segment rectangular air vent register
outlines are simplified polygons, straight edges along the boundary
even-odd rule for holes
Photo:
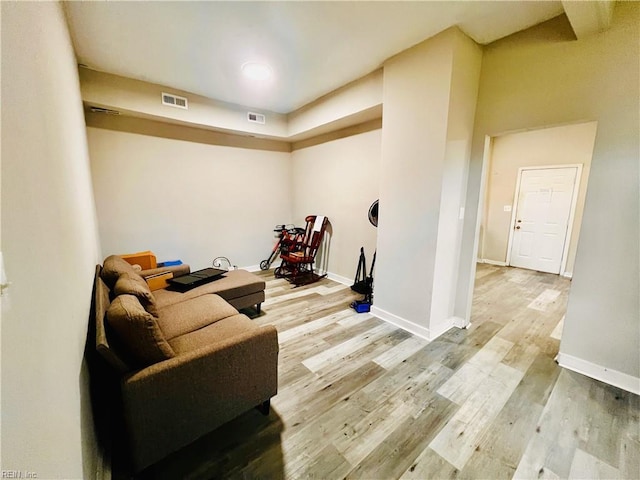
[[[257,113],[251,112],[247,112],[247,117],[248,121],[254,123],[265,124],[266,119],[264,114]]]
[[[184,109],[188,109],[188,103],[187,98],[163,92],[161,95],[162,100],[162,104],[165,105]]]

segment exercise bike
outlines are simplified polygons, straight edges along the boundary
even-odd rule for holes
[[[298,242],[301,235],[304,235],[305,229],[298,227],[292,224],[283,224],[275,226],[274,232],[278,233],[278,239],[273,248],[268,259],[260,261],[260,270],[268,270],[275,259],[282,253],[288,253],[292,246]]]

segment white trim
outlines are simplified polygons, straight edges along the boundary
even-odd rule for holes
[[[572,279],[573,274],[571,273],[573,272],[566,272],[566,271],[562,273],[562,276],[566,278]]]
[[[463,318],[453,316],[455,317],[451,317],[452,326],[462,329],[468,328],[471,324],[472,323],[468,322]]]
[[[559,353],[557,357],[558,364],[562,367],[575,372],[585,375],[589,377],[606,383],[638,395],[640,395],[640,378],[636,377],[599,365],[593,363],[567,354]]]
[[[261,270],[259,265],[250,265],[252,266],[248,266],[238,267],[234,269],[239,269],[246,270],[250,272],[260,271]]]
[[[509,234],[506,253],[506,265],[510,265],[511,261],[513,241],[513,237],[515,230],[514,228],[516,221],[518,202],[519,197],[520,193],[522,174],[523,169],[522,167],[518,169],[515,192],[514,193],[514,197],[512,202],[511,215],[509,226]]]
[[[485,244],[485,239],[487,228],[487,221],[489,214],[489,202],[485,200],[488,195],[488,173],[491,168],[492,160],[493,137],[486,135],[483,153],[483,161],[481,173],[481,182],[478,203],[478,209],[476,238],[479,244],[478,248],[475,249],[476,255],[480,258],[484,258]]]
[[[438,326],[437,330],[429,329],[429,336],[428,340],[432,341],[436,339],[448,331],[455,326],[454,321],[455,316],[450,318],[446,319],[443,323]]]
[[[446,320],[439,326],[437,330],[432,330],[379,308],[375,306],[371,306],[371,314],[384,321],[404,330],[425,340],[430,341],[434,340],[454,327],[464,328],[466,323],[463,318],[456,317],[452,317]]]
[[[511,265],[511,260],[514,229],[517,214],[522,175],[523,171],[528,170],[542,170],[566,168],[576,168],[576,174],[574,181],[568,222],[563,245],[563,251],[559,273],[561,274],[565,271],[568,259],[569,248],[571,241],[571,237],[577,202],[583,165],[581,164],[562,164],[560,165],[525,166],[518,169],[517,181],[512,206],[512,213],[510,221],[510,229],[507,247],[506,266]]]
[[[330,272],[327,272],[327,278],[330,278],[329,279],[337,282],[344,285],[349,286],[353,285],[353,280],[347,278]]]
[[[488,259],[481,259],[480,262],[481,263],[498,266],[502,266],[504,267],[509,265],[506,262],[496,261]]]
[[[464,319],[465,326],[460,328],[465,328],[469,326],[470,322],[475,284],[476,280],[477,261],[479,250],[480,234],[483,234],[482,247],[484,251],[484,236],[485,228],[481,228],[486,217],[485,213],[489,166],[491,162],[491,157],[494,139],[490,135],[485,135],[485,138],[481,171],[480,189],[478,196],[478,203],[474,236],[474,243],[472,253],[472,259],[470,267],[467,295],[466,309]]]
[[[372,305],[371,310],[371,314],[380,319],[428,341],[431,341],[429,329],[419,325]]]
[[[577,209],[577,203],[581,181],[583,164],[575,164],[576,168],[577,168],[572,195],[572,200],[565,239],[563,254],[560,272],[561,274],[566,273],[566,271],[568,260],[569,249],[571,241],[573,226],[575,219],[575,213]]]

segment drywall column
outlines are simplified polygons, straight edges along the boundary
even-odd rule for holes
[[[434,338],[453,324],[451,314],[457,278],[447,279],[447,285],[434,290],[435,272],[456,268],[459,246],[449,244],[450,237],[459,238],[459,209],[465,180],[481,51],[456,28],[452,28],[390,59],[384,66],[382,153],[380,180],[380,213],[374,314],[426,338]],[[462,66],[471,60],[470,73],[466,79]],[[460,129],[453,128],[456,121],[464,122]],[[459,100],[450,101],[459,94]],[[434,293],[438,296],[434,305]]]
[[[2,361],[1,464],[3,473],[18,471],[24,479],[30,471],[33,478],[64,479],[95,478],[99,463],[88,396],[88,381],[83,357],[90,307],[93,274],[98,258],[97,229],[76,63],[60,3],[1,2],[2,41],[2,243],[7,275],[12,284],[3,300],[1,357]]]
[[[464,326],[467,320],[464,315],[454,311],[456,298],[460,294],[457,289],[459,263],[462,244],[464,209],[468,173],[481,66],[482,54],[481,47],[459,30],[454,28],[454,43],[452,73],[445,156],[443,170],[437,245],[430,319],[430,336],[434,338],[449,329],[453,325]]]

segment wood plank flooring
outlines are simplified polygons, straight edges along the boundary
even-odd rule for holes
[[[280,340],[279,393],[272,401],[272,412],[267,418],[252,410],[143,472],[140,478],[159,479],[263,478],[268,479],[384,479],[615,478],[640,479],[639,397],[558,367],[553,358],[557,353],[570,281],[559,276],[511,268],[478,265],[471,327],[465,330],[453,329],[430,343],[366,314],[356,314],[348,305],[357,297],[349,288],[326,279],[309,286],[296,288],[266,272],[261,272],[267,282],[266,301],[255,323],[276,325]]]

